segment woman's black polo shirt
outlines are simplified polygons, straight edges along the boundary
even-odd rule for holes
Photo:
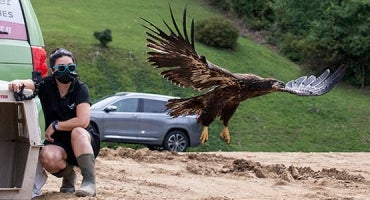
[[[49,77],[44,78],[39,87],[39,91],[38,95],[40,99],[45,119],[45,130],[54,120],[63,121],[68,120],[72,118],[76,117],[76,107],[81,103],[87,103],[91,104],[89,94],[88,88],[86,84],[76,79],[73,80],[67,93],[64,97],[60,97],[60,95],[55,78],[51,76],[47,76]]]

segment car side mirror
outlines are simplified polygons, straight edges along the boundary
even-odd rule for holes
[[[115,111],[117,110],[117,106],[109,105],[111,106],[108,106],[103,110],[108,113],[108,112]]]

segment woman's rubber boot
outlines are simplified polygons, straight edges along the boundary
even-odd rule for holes
[[[95,196],[96,194],[95,173],[95,158],[93,154],[83,154],[77,158],[77,162],[81,170],[81,175],[82,173],[83,178],[81,186],[77,191],[76,189],[76,196],[80,197],[91,196]]]
[[[71,193],[75,192],[75,183],[76,175],[72,165],[71,165],[67,163],[66,167],[62,170],[58,172],[53,174],[55,176],[59,178],[63,177],[62,186],[61,188],[60,186],[60,192],[67,193]]]

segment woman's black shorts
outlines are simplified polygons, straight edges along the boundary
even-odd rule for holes
[[[66,151],[67,155],[67,162],[75,166],[78,166],[77,161],[72,148],[71,141],[71,132],[60,131],[53,133],[52,137],[54,140],[54,142],[50,142],[46,140],[44,141],[44,145],[53,144],[61,147]],[[94,156],[97,157],[100,149],[100,138],[98,134],[94,132],[94,129],[89,126],[86,130],[90,133],[91,141],[92,148],[94,153]]]

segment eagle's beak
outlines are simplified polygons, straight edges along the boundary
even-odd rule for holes
[[[276,81],[273,85],[272,87],[278,89],[285,88],[285,83],[281,81]]]

